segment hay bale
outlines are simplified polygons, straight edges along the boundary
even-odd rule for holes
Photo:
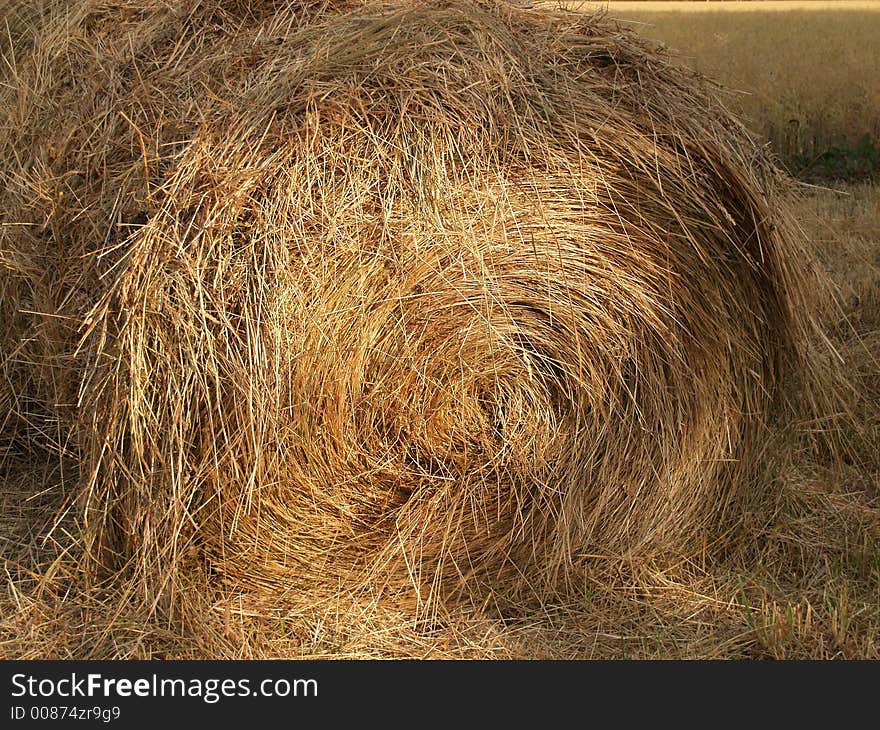
[[[421,599],[519,582],[540,591],[563,587],[570,568],[591,555],[689,554],[717,536],[750,499],[762,431],[787,375],[809,376],[809,261],[784,211],[785,183],[704,81],[604,17],[524,9],[496,2],[351,4],[191,2],[175,11],[163,3],[78,0],[51,6],[45,28],[20,52],[4,94],[1,274],[4,314],[16,323],[3,334],[4,373],[20,402],[12,443],[39,414],[83,464],[75,492],[87,554],[100,565],[127,566],[153,595],[169,591],[196,554],[234,586],[279,600],[287,590],[414,588]]]

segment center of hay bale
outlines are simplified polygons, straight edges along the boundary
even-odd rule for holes
[[[699,546],[747,499],[755,445],[785,372],[803,368],[805,257],[788,225],[774,169],[702,81],[603,18],[487,3],[366,5],[345,11],[283,9],[230,22],[225,5],[196,32],[155,11],[128,23],[120,41],[108,27],[67,19],[72,54],[100,54],[87,100],[71,106],[62,130],[29,132],[65,151],[57,165],[78,173],[76,194],[51,214],[65,233],[45,232],[47,250],[78,250],[98,271],[92,301],[75,313],[86,332],[72,376],[82,397],[75,430],[85,459],[82,502],[89,544],[131,557],[148,581],[182,569],[187,544],[201,545],[212,568],[239,588],[274,597],[317,586],[415,588],[420,595],[521,581],[534,588],[557,586],[585,554],[631,555]],[[94,247],[94,236],[124,210],[144,211],[113,246]],[[113,59],[136,37],[141,74],[119,77]],[[96,145],[93,103],[119,124]],[[63,105],[63,83],[45,93]]]

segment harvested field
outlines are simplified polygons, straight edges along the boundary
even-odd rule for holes
[[[772,141],[778,154],[813,157],[832,147],[858,150],[866,136],[873,144],[865,151],[875,156],[880,140],[880,55],[875,50],[880,32],[880,3],[859,1],[826,2],[810,0],[760,1],[736,2],[613,2],[601,4],[611,15],[622,20],[647,37],[660,41],[684,57],[688,65],[724,85],[729,91],[726,102],[760,137]],[[600,6],[595,3],[563,2],[564,7],[590,10]]]
[[[496,656],[876,656],[878,561],[876,331],[870,189],[857,190],[852,215],[808,238],[797,224],[811,208],[725,108],[714,88],[651,44],[602,17],[497,4],[193,2],[181,7],[103,0],[19,2],[13,8],[0,101],[0,405],[0,467],[4,476],[2,534],[9,592],[0,627],[5,654],[21,657]],[[843,257],[867,272],[853,279]]]

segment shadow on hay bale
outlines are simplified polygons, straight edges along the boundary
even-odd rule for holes
[[[4,95],[2,227],[3,365],[11,411],[4,433],[9,450],[38,439],[77,454],[82,467],[72,494],[91,564],[126,568],[154,594],[171,588],[196,554],[233,586],[283,602],[286,591],[416,589],[420,600],[514,583],[537,592],[564,588],[569,569],[591,555],[689,554],[718,536],[751,498],[759,441],[787,374],[814,378],[806,352],[812,329],[808,260],[782,208],[785,184],[704,82],[605,18],[484,3],[351,5],[347,11],[285,3],[191,2],[174,11],[163,4],[85,1],[50,4],[42,32],[20,46]]]

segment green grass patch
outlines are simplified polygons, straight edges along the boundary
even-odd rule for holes
[[[832,180],[863,181],[880,181],[880,141],[874,139],[866,133],[854,146],[833,146],[818,152],[784,154],[780,156],[783,163],[789,172],[799,179],[809,182],[822,182]]]

